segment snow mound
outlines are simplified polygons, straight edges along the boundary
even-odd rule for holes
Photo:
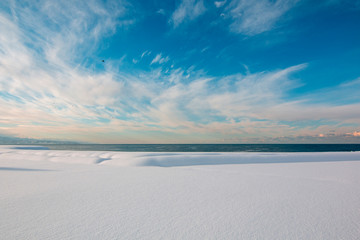
[[[0,159],[26,160],[41,161],[46,161],[64,163],[89,164],[94,164],[120,166],[143,166],[172,167],[205,165],[245,164],[283,163],[310,162],[355,161],[360,161],[360,152],[341,152],[331,153],[327,152],[315,153],[270,153],[248,152],[226,153],[200,153],[196,152],[177,153],[155,152],[126,152],[92,151],[63,151],[47,150],[43,147],[29,146],[10,146],[0,148]]]

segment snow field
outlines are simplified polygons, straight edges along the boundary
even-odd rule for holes
[[[0,239],[360,239],[360,153],[193,153],[142,153],[53,151],[34,148],[30,149],[17,149],[13,146],[2,146],[0,150]]]

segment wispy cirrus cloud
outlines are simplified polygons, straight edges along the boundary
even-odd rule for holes
[[[219,8],[225,5],[227,1],[225,0],[223,1],[215,1],[214,4],[217,8]]]
[[[203,0],[182,0],[180,4],[173,13],[169,22],[171,23],[174,28],[178,27],[181,24],[188,21],[191,21],[202,15],[206,10]]]
[[[8,10],[0,11],[0,36],[0,88],[2,124],[6,125],[11,124],[19,126],[31,126],[33,122],[42,125],[62,125],[73,124],[84,117],[97,119],[99,115],[87,106],[112,104],[116,99],[116,95],[122,90],[122,83],[114,80],[112,74],[107,73],[95,74],[82,67],[87,58],[93,58],[98,48],[98,41],[106,35],[115,33],[117,27],[125,27],[134,20],[126,18],[128,6],[115,2],[103,3],[99,1],[83,2],[78,1],[74,6],[72,1],[53,2],[45,1],[32,2],[18,1],[13,1]]]
[[[125,27],[134,23],[134,19],[128,15],[131,11],[130,6],[126,1],[109,1],[105,3],[100,1],[63,1],[59,2],[45,1],[40,1],[36,2],[30,1],[13,1],[8,17],[17,22],[20,28],[27,33],[23,43],[34,45],[31,48],[37,50],[39,54],[43,54],[48,62],[54,62],[59,65],[65,61],[68,62],[83,61],[84,56],[91,56],[99,47],[98,42],[105,37],[114,34],[118,27]]]
[[[240,33],[246,35],[253,36],[273,29],[284,14],[292,8],[297,4],[298,0],[278,0],[274,1],[264,0],[253,0],[249,1],[243,0],[233,0],[226,9],[226,13],[231,17],[232,21],[230,25],[230,30],[236,33]]]
[[[144,51],[141,55],[141,59],[147,56],[151,55],[151,51],[148,50]]]
[[[182,0],[170,18],[169,23],[175,28],[184,23],[192,21],[199,17],[207,11],[212,11],[214,14],[216,8],[222,9],[221,18],[228,20],[229,26],[229,30],[232,32],[249,36],[253,36],[265,32],[270,31],[275,28],[277,23],[283,18],[286,13],[296,6],[299,0],[278,0],[274,1],[266,0],[252,0],[248,1],[244,0],[220,1],[214,1],[212,8],[207,9],[202,0],[197,1],[195,0]]]
[[[155,64],[155,63],[162,64],[169,61],[170,60],[169,56],[164,57],[163,58],[162,53],[160,53],[156,55],[151,62],[150,65]]]

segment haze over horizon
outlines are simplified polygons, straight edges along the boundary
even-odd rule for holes
[[[153,0],[121,1],[84,0],[74,1],[55,1],[37,0],[31,1],[6,0],[0,2],[0,138],[48,139],[58,141],[73,141],[93,143],[360,143],[360,1],[332,0],[310,1],[302,0],[229,0],[219,1],[197,0],[162,1]]]

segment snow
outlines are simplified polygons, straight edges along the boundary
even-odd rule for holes
[[[0,230],[2,239],[360,239],[360,152],[326,153],[162,153],[67,151],[56,151],[34,146],[1,146],[0,151]]]

